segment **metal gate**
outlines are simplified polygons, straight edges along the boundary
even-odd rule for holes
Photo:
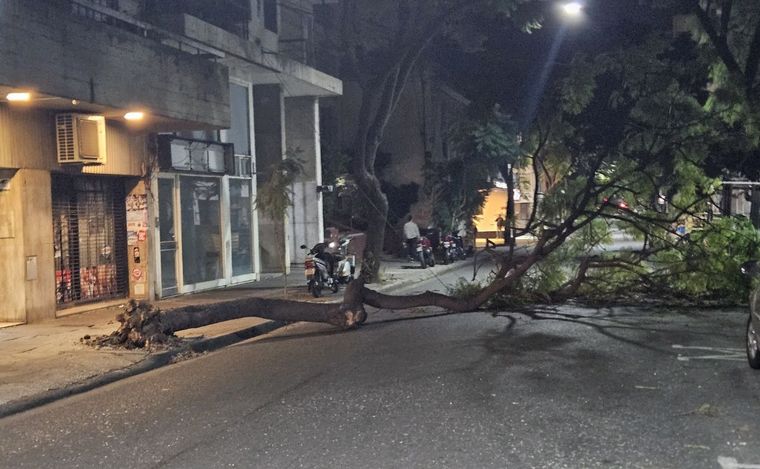
[[[56,303],[63,307],[76,304],[125,297],[128,290],[128,272],[127,259],[125,193],[123,181],[115,178],[97,177],[71,177],[54,175],[52,181],[52,195],[56,292]]]

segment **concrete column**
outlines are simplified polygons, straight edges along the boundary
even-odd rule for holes
[[[32,322],[54,318],[56,307],[56,293],[54,258],[51,179],[50,172],[43,170],[20,170],[16,176],[23,180],[23,193],[21,203],[23,209],[24,227],[34,227],[34,229],[24,229],[24,274],[23,278],[25,282],[27,322]]]
[[[319,126],[319,116],[318,97],[294,97],[285,99],[286,123],[286,144],[288,152],[294,153],[304,164],[304,172],[293,188],[293,206],[291,210],[290,224],[293,258],[293,262],[302,263],[306,253],[299,247],[304,244],[310,247],[324,238],[323,202],[322,195],[315,189],[322,183]]]
[[[155,231],[155,225],[150,221],[148,203],[149,197],[144,181],[135,179],[130,179],[125,182],[126,196],[126,211],[128,220],[134,223],[139,221],[146,222],[144,238],[135,232],[136,237],[127,238],[128,282],[128,297],[139,300],[145,300],[151,298],[151,285],[153,281],[151,254],[150,246],[153,241],[152,235]],[[140,272],[140,276],[135,276],[134,272]]]
[[[255,85],[253,89],[255,142],[256,182],[259,187],[269,179],[274,164],[283,159],[285,151],[284,144],[284,101],[279,85]],[[272,220],[265,216],[258,208],[259,251],[262,273],[283,272],[283,259],[286,271],[289,270],[289,245],[286,241],[288,231],[284,220]]]
[[[27,322],[26,313],[25,272],[23,242],[23,223],[21,199],[23,192],[22,178],[17,172],[12,179],[7,189],[0,192],[0,260],[0,305],[0,322]]]

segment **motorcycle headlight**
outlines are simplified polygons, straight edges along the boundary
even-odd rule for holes
[[[329,243],[329,247],[333,249],[337,247],[337,243],[334,241]]]

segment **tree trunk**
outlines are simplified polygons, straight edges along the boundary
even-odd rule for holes
[[[123,346],[129,348],[140,348],[166,344],[170,341],[175,332],[244,317],[257,317],[279,321],[292,322],[302,321],[327,323],[346,329],[354,328],[365,321],[367,317],[361,297],[364,282],[358,281],[349,285],[342,304],[309,303],[286,300],[255,298],[245,298],[204,305],[194,305],[163,311],[146,302],[138,303],[130,299],[127,309],[116,318],[121,324],[118,330],[107,336],[98,337],[87,341],[90,345]]]
[[[507,186],[507,235],[506,237],[507,243],[510,248],[510,254],[513,252],[515,244],[514,235],[516,225],[515,220],[515,203],[514,198],[515,188],[515,184],[513,172],[513,165],[509,164],[507,166],[506,182]]]
[[[366,244],[361,267],[361,277],[370,283],[378,280],[380,263],[379,258],[383,251],[386,223],[388,211],[388,204],[386,196],[381,190],[380,183],[374,174],[364,171],[357,181],[361,195],[365,200],[365,214],[368,225],[366,232]]]
[[[760,228],[760,187],[752,187],[751,195],[750,218],[752,223],[756,228]]]
[[[429,306],[435,306],[461,313],[475,311],[495,294],[513,286],[518,279],[543,257],[558,247],[575,229],[570,229],[558,235],[554,235],[551,243],[546,235],[539,239],[532,251],[515,264],[501,266],[493,281],[474,296],[466,298],[456,298],[433,292],[407,296],[397,296],[387,295],[367,289],[363,277],[351,282],[346,289],[342,304],[309,303],[297,301],[256,298],[244,298],[206,305],[197,305],[162,311],[148,303],[138,303],[131,299],[125,312],[116,316],[121,325],[118,330],[109,335],[85,340],[91,345],[121,346],[131,348],[165,344],[176,339],[173,334],[178,331],[244,317],[259,317],[278,321],[295,322],[321,322],[347,329],[356,328],[367,319],[366,305],[382,309],[398,310]]]

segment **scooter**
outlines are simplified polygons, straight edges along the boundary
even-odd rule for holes
[[[352,281],[355,270],[355,256],[350,256],[338,253],[334,254],[328,251],[329,245],[323,242],[315,244],[307,254],[304,263],[306,281],[308,291],[316,298],[321,297],[323,288],[328,287],[334,293],[338,292],[340,284],[347,284]],[[338,248],[345,252],[349,240],[341,240],[341,244]],[[302,245],[301,249],[307,249],[307,245]]]
[[[349,284],[354,278],[356,266],[356,256],[352,254],[348,254],[348,246],[351,240],[350,238],[346,237],[329,243],[328,247],[334,254],[335,261],[337,262],[335,273],[335,277],[339,284]]]

